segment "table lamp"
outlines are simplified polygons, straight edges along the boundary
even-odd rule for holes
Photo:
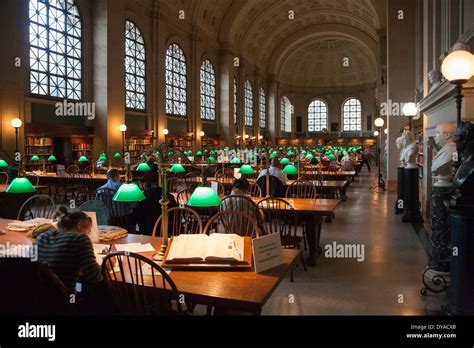
[[[212,188],[200,186],[201,187],[197,187],[189,199],[186,205],[193,207],[212,207],[221,205],[221,200],[217,194]]]

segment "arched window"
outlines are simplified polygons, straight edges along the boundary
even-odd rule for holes
[[[245,99],[245,126],[249,126],[249,127],[253,126],[253,88],[249,80],[248,82],[248,79],[245,83],[245,95],[244,93]]]
[[[281,124],[281,130],[282,132],[286,131],[286,105],[284,97],[282,97],[281,100],[281,120],[280,118]]]
[[[127,21],[125,23],[125,102],[126,108],[141,110],[145,110],[146,106],[145,100],[146,86],[145,77],[146,71],[145,67],[146,63],[146,54],[143,36],[137,26],[133,22]]]
[[[234,94],[233,98],[234,100],[233,106],[234,116],[234,125],[238,124],[237,123],[238,105],[238,87],[237,80],[234,78],[233,84]]]
[[[259,101],[259,125],[262,129],[266,128],[266,97],[265,92],[263,88],[260,88]]]
[[[362,115],[361,104],[359,100],[354,98],[350,98],[345,101],[343,105],[343,131],[347,132],[356,131],[361,131],[361,125]]]
[[[208,120],[216,120],[216,84],[215,73],[214,68],[212,64],[209,60],[205,60],[201,65],[200,72],[200,99],[201,119]]]
[[[182,49],[176,44],[171,44],[166,51],[165,70],[166,96],[166,113],[170,115],[183,116],[187,116],[187,73],[186,60]]]
[[[83,72],[82,59],[83,55],[82,48],[82,27],[80,15],[74,0],[55,1],[49,0],[29,0],[29,32],[30,66],[30,93],[38,95],[75,100],[81,100],[83,95],[82,88],[82,80]]]
[[[292,111],[293,108],[290,101],[287,97],[283,96],[281,99],[280,112],[280,120],[281,132],[291,132]]]
[[[321,131],[324,129],[328,129],[328,124],[327,126],[328,118],[328,111],[327,104],[323,100],[317,99],[310,103],[308,110],[308,132],[314,132]]]

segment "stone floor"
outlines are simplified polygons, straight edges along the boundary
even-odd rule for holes
[[[400,215],[395,215],[393,210],[396,194],[371,192],[371,186],[374,182],[374,176],[366,172],[362,172],[351,185],[348,190],[348,200],[337,207],[335,220],[331,223],[324,223],[322,228],[321,245],[323,252],[318,259],[317,266],[305,272],[301,266],[296,269],[294,283],[285,277],[263,309],[263,315],[439,315],[440,306],[446,302],[446,294],[429,294],[426,298],[419,295],[422,287],[421,276],[427,264],[427,256],[411,224],[402,224]],[[329,258],[324,255],[325,245],[334,243],[342,244],[364,244],[365,259],[362,263],[353,258]]]

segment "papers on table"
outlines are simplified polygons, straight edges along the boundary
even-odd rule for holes
[[[150,243],[143,244],[139,243],[128,243],[126,244],[115,244],[115,248],[119,251],[125,251],[137,253],[146,252],[152,252],[156,250],[153,247]]]
[[[25,221],[14,222],[7,224],[7,228],[12,231],[27,231],[31,228],[33,228],[41,224],[47,223],[54,224],[54,221],[50,219],[40,218],[36,218],[31,220]]]
[[[105,256],[110,252],[110,244],[93,244],[94,253],[96,258],[96,261],[101,265]]]

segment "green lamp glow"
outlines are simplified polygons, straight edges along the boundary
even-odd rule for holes
[[[221,200],[217,194],[212,188],[208,187],[197,187],[187,202],[187,205],[193,207],[209,207],[218,206],[221,204]]]
[[[231,160],[231,162],[229,163],[234,164],[240,164],[241,162],[239,158],[235,157]]]
[[[33,155],[31,158],[32,161],[39,161],[40,159],[38,155]]]
[[[56,157],[53,155],[51,155],[48,157],[48,161],[57,161]]]
[[[125,183],[121,185],[116,193],[113,198],[113,201],[122,202],[136,202],[144,200],[146,198],[144,194],[140,189],[135,183]]]
[[[6,191],[8,193],[29,193],[36,192],[36,189],[28,179],[24,177],[17,177],[11,182]]]
[[[283,158],[280,160],[280,164],[282,165],[286,165],[289,164],[289,159],[287,158]]]
[[[80,156],[79,160],[78,161],[82,163],[83,162],[87,162],[89,161],[87,157],[85,156]]]
[[[152,170],[150,166],[146,163],[140,163],[136,169],[136,171],[150,171]]]
[[[286,154],[288,154],[288,156],[294,156],[294,152],[292,151],[290,151]]]
[[[204,153],[208,153],[209,152],[207,148],[206,150],[205,148]]]
[[[0,168],[3,168],[8,167],[8,164],[5,160],[1,159],[0,160]]]
[[[290,164],[288,165],[286,165],[282,172],[284,174],[288,175],[288,174],[292,175],[293,174],[298,174],[298,170],[294,165]]]
[[[311,160],[315,157],[311,154],[308,154],[305,158],[309,160]]]
[[[272,152],[274,153],[270,154],[269,158],[272,159],[276,157],[277,156],[277,152]]]
[[[334,154],[330,154],[329,156],[328,154],[328,158],[331,160],[336,160],[336,158]]]
[[[180,164],[175,164],[171,167],[170,172],[175,173],[183,173],[185,172],[185,168]]]
[[[196,154],[196,156],[202,156],[203,155],[202,151],[197,151]]]
[[[217,163],[216,159],[215,158],[211,156],[212,157],[209,157],[208,161],[210,164],[214,164]]]
[[[99,161],[106,161],[107,159],[106,155],[105,153],[101,153],[99,157]]]
[[[302,149],[301,154],[306,155],[307,153],[304,149],[303,151]]]
[[[254,170],[253,169],[250,165],[244,165],[246,164],[242,165],[239,171],[240,174],[254,174]]]
[[[117,152],[117,153],[114,154],[114,158],[117,159],[122,157],[122,155],[121,154]]]

